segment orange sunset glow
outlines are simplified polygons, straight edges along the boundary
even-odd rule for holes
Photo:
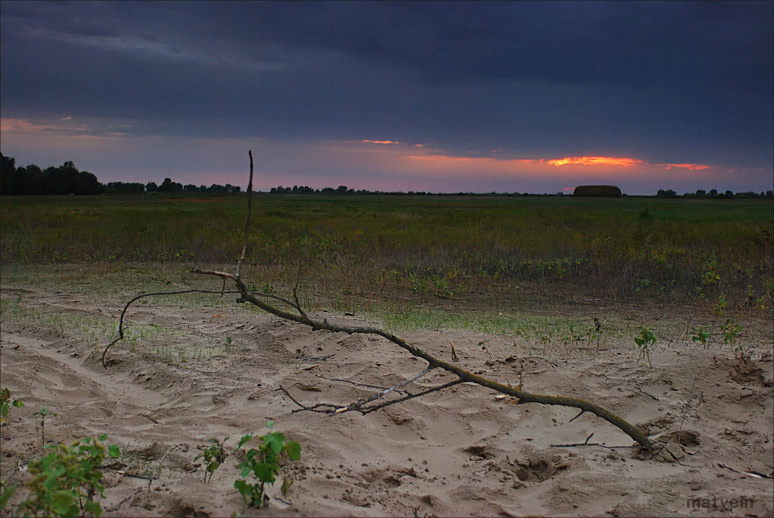
[[[0,118],[0,130],[4,133],[8,132],[27,133],[35,133],[39,134],[48,133],[62,133],[68,135],[72,135],[78,132],[85,132],[88,128],[82,124],[71,124],[72,116],[59,119],[65,123],[59,123],[45,122],[47,123],[34,122],[26,119],[6,118]]]
[[[711,166],[701,164],[683,163],[669,163],[665,164],[657,164],[664,166],[668,170],[673,168],[688,169],[694,171],[698,171],[707,169]]]
[[[583,156],[581,157],[567,157],[559,159],[548,160],[547,163],[554,166],[575,165],[604,165],[624,167],[629,167],[642,164],[642,160],[631,158],[603,157],[595,156]]]
[[[399,142],[397,141],[385,140],[371,140],[365,139],[361,141],[364,143],[376,144],[389,145],[399,144]]]
[[[515,181],[526,183],[536,178],[557,182],[556,190],[561,190],[570,185],[586,182],[595,183],[619,183],[623,185],[638,185],[645,182],[656,182],[663,185],[669,185],[686,174],[698,172],[705,181],[716,181],[723,168],[696,163],[659,163],[645,158],[594,156],[574,156],[553,159],[545,158],[505,158],[475,155],[462,156],[443,153],[421,153],[411,152],[409,147],[403,148],[397,147],[386,159],[393,171],[425,175],[429,177],[439,176],[462,179],[475,178],[479,181],[486,179]]]

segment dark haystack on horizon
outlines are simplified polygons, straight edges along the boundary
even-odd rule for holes
[[[584,197],[620,197],[622,193],[619,187],[607,185],[582,185],[584,186],[579,186],[574,189],[573,196]]]

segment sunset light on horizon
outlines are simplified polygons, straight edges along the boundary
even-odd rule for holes
[[[658,164],[665,166],[666,169],[677,168],[684,169],[688,169],[694,171],[699,171],[704,170],[709,168],[709,166],[701,164]]]
[[[387,145],[391,145],[398,144],[400,143],[396,141],[384,140],[371,140],[365,139],[361,141],[364,143],[378,144]]]
[[[0,3],[2,52],[0,150],[21,165],[51,166],[72,160],[78,168],[94,173],[102,181],[160,182],[166,176],[183,183],[208,184],[215,180],[244,186],[247,150],[253,150],[256,162],[256,189],[267,190],[276,185],[338,186],[395,191],[556,193],[578,184],[613,183],[629,194],[654,194],[657,189],[767,191],[774,182],[773,157],[772,4],[768,2],[444,2],[376,3],[364,2],[238,3],[196,2],[45,3],[5,1]]]
[[[632,158],[600,157],[582,156],[584,157],[570,157],[548,160],[547,163],[554,166],[575,165],[590,165],[605,166],[630,167],[641,164],[642,160]]]

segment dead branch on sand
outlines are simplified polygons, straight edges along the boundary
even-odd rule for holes
[[[644,449],[649,450],[654,449],[654,444],[641,430],[607,409],[585,400],[571,397],[536,394],[525,391],[520,387],[514,387],[497,382],[472,373],[454,364],[442,360],[397,336],[378,328],[341,325],[311,318],[300,305],[297,292],[298,282],[293,289],[293,300],[251,292],[240,276],[240,269],[247,250],[251,207],[253,162],[250,151],[250,183],[248,189],[248,212],[245,229],[245,240],[235,274],[224,271],[193,269],[192,273],[218,277],[225,283],[231,283],[239,294],[237,302],[252,304],[265,311],[282,319],[308,326],[314,331],[325,330],[336,333],[376,335],[405,350],[410,354],[427,362],[426,368],[407,380],[364,399],[347,404],[321,403],[309,406],[298,401],[285,388],[279,387],[301,410],[333,414],[355,411],[365,414],[387,406],[435,392],[463,383],[471,383],[494,390],[517,399],[518,404],[533,403],[571,407],[581,410],[577,417],[586,412],[596,415],[626,433]],[[454,375],[456,379],[420,392],[387,401],[374,402],[436,369],[440,369]],[[106,347],[103,353],[103,365],[105,365],[105,354],[110,347],[123,337],[122,329],[123,317],[131,301],[124,309],[119,327],[119,337]],[[266,299],[277,301],[290,308],[292,312],[269,303]]]

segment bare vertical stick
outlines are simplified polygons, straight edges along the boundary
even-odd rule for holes
[[[237,264],[236,275],[238,278],[240,275],[241,266],[246,254],[248,243],[249,230],[251,213],[251,209],[253,177],[253,167],[254,169],[252,151],[249,149],[250,168],[250,172],[247,190],[248,196],[248,208],[245,227],[244,242],[241,254]]]

